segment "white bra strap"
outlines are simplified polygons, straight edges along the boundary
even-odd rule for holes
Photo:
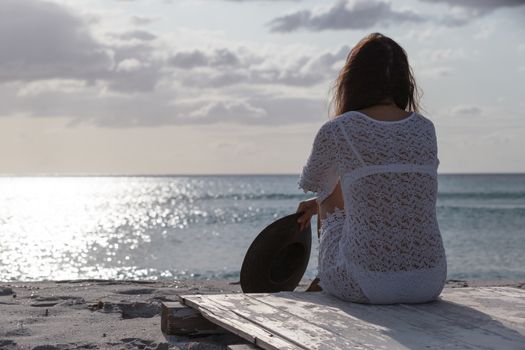
[[[371,165],[359,168],[345,174],[344,173],[344,178],[348,180],[351,183],[357,180],[362,177],[371,175],[379,173],[386,173],[393,172],[397,173],[402,172],[413,172],[424,173],[428,174],[432,176],[437,176],[437,162],[434,162],[430,164],[415,164],[397,163],[391,164]]]
[[[351,148],[354,154],[358,159],[362,165],[366,166],[366,165],[358,151],[355,148],[348,135],[341,124],[342,123],[337,123],[337,125],[343,134],[347,142]]]

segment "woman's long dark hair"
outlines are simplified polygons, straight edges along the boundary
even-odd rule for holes
[[[405,50],[392,39],[379,33],[372,33],[365,37],[351,50],[343,67],[335,83],[335,93],[332,100],[335,116],[339,115],[352,110],[357,110],[384,103],[385,101],[390,100],[401,109],[418,112],[420,108],[419,103],[420,96]]]

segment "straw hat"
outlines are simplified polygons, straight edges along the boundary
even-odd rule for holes
[[[246,254],[242,265],[240,277],[241,287],[244,293],[270,293],[282,291],[293,291],[300,281],[308,265],[311,249],[311,229],[310,225],[299,232],[300,225],[296,222],[302,213],[296,213],[281,218],[271,224],[261,231],[252,243]]]

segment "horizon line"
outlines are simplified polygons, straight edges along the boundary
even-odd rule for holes
[[[185,177],[198,176],[203,177],[210,176],[208,177],[217,176],[300,176],[300,173],[213,173],[201,173],[163,174],[103,174],[105,173],[97,174],[89,174],[73,173],[69,174],[65,173],[46,173],[24,174],[18,174],[0,173],[0,178],[15,177]],[[438,175],[474,175],[472,176],[481,175],[525,175],[525,172],[442,172],[438,172]]]

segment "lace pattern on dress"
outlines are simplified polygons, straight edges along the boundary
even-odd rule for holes
[[[344,201],[344,214],[338,209],[321,221],[320,266],[325,277],[324,283],[333,294],[341,296],[350,292],[349,298],[359,295],[359,286],[354,282],[382,278],[395,280],[396,273],[425,270],[433,271],[446,268],[446,257],[436,215],[437,181],[437,168],[439,164],[435,128],[431,121],[418,114],[397,122],[378,122],[358,112],[348,112],[325,123],[317,133],[310,155],[299,180],[299,188],[318,193],[319,203],[330,194],[340,178]],[[336,227],[342,232],[337,234]]]
[[[364,303],[370,303],[369,299],[365,296],[356,280],[346,264],[339,259],[345,218],[345,210],[335,207],[334,212],[327,214],[326,218],[321,220],[320,237],[318,261],[318,270],[319,284],[323,290],[343,300]]]
[[[337,146],[334,143],[333,132],[331,124],[325,124],[320,129],[316,135],[313,143],[311,152],[306,164],[303,168],[298,183],[298,187],[306,193],[309,191],[317,193],[317,203],[321,203],[325,199],[332,193],[339,180],[337,165],[337,153],[331,151]]]
[[[326,217],[324,219],[320,218],[321,232],[321,238],[323,232],[322,228],[328,225],[333,224],[343,224],[346,217],[345,212],[345,210],[338,207],[334,207],[334,211],[331,213],[327,213]]]

